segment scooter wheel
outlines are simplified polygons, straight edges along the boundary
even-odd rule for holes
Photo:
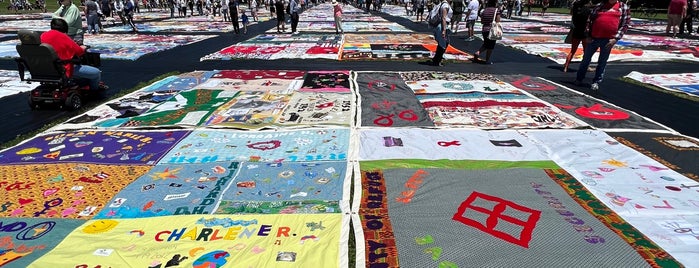
[[[72,93],[66,98],[65,102],[64,107],[66,110],[71,111],[79,109],[82,107],[82,100],[78,93]]]

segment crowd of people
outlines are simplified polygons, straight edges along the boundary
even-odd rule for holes
[[[178,10],[177,16],[222,16],[224,21],[231,21],[236,35],[241,32],[246,33],[250,20],[257,21],[260,9],[268,9],[271,15],[277,22],[277,33],[286,32],[286,23],[290,24],[291,33],[298,33],[299,13],[306,8],[319,4],[321,0],[246,0],[248,7],[243,7],[239,0],[82,0],[79,8],[70,0],[60,0],[60,6],[53,16],[64,19],[68,27],[66,34],[78,44],[82,46],[84,33],[80,16],[85,15],[87,20],[87,34],[97,34],[103,29],[100,18],[118,16],[123,24],[131,26],[134,33],[138,31],[133,22],[133,12],[139,12],[139,3],[148,8],[169,8],[172,18]],[[450,36],[458,32],[460,23],[465,20],[466,30],[466,41],[477,40],[473,26],[478,22],[482,24],[481,37],[482,43],[478,50],[473,53],[473,61],[482,64],[492,64],[492,55],[497,40],[491,39],[490,30],[502,17],[522,16],[526,7],[527,15],[531,15],[531,7],[537,4],[543,17],[550,4],[550,0],[439,0],[387,0],[392,4],[405,5],[406,16],[415,16],[416,22],[426,22],[432,17],[438,16],[439,21],[431,26],[437,45],[436,51],[432,59],[424,64],[440,66],[444,55],[450,43]],[[631,14],[630,8],[624,0],[574,0],[570,8],[571,20],[570,38],[565,41],[572,46],[562,69],[566,73],[572,60],[581,44],[583,48],[583,57],[576,74],[574,83],[580,86],[585,78],[593,55],[599,51],[597,64],[590,88],[597,91],[603,79],[606,64],[612,49],[619,40],[623,38],[630,24]],[[666,34],[675,37],[679,34],[692,33],[692,20],[697,8],[697,0],[671,0],[667,10],[667,23]],[[369,12],[380,8],[385,0],[358,0],[337,2],[333,0],[331,4],[335,25],[336,34],[343,33],[342,22],[342,5],[352,4]]]

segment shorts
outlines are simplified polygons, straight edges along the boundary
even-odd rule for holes
[[[466,20],[466,26],[469,28],[471,28],[475,26],[475,24],[476,20]]]
[[[451,22],[455,22],[457,23],[461,21],[463,13],[458,13],[454,12],[451,18]]]

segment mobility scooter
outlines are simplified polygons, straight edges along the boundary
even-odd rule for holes
[[[20,80],[30,82],[39,82],[38,86],[31,91],[28,103],[32,110],[51,105],[70,111],[80,109],[87,97],[97,94],[102,95],[107,88],[101,81],[99,90],[90,90],[89,81],[85,79],[69,77],[64,67],[65,63],[84,64],[100,67],[100,54],[89,52],[79,59],[73,59],[69,61],[60,60],[57,54],[51,45],[41,43],[40,32],[28,30],[19,30],[18,36],[21,43],[16,46],[19,57],[15,59],[18,66]],[[25,79],[25,70],[29,72],[31,77]]]

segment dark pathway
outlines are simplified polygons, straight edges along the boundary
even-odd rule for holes
[[[501,46],[496,47],[493,57],[495,65],[481,65],[468,62],[462,63],[450,63],[443,67],[424,66],[416,62],[376,61],[289,60],[277,60],[271,61],[261,60],[199,61],[202,56],[218,51],[222,48],[262,33],[276,25],[275,20],[260,23],[249,28],[247,35],[237,35],[230,33],[221,33],[216,37],[192,44],[144,56],[135,61],[109,60],[102,60],[103,79],[110,87],[110,93],[131,88],[142,82],[148,81],[168,72],[188,72],[198,70],[251,69],[355,70],[399,71],[422,70],[503,74],[523,74],[542,77],[633,111],[689,136],[699,137],[699,103],[621,81],[620,78],[632,71],[638,71],[644,73],[668,73],[699,72],[699,66],[695,63],[673,62],[611,62],[607,67],[606,77],[600,92],[593,92],[586,88],[576,87],[570,83],[574,78],[575,65],[571,66],[572,72],[565,73],[561,72],[561,66],[546,59]],[[32,111],[27,104],[28,93],[0,98],[0,144],[10,141],[19,135],[36,130],[60,117],[78,114],[54,110]],[[429,32],[425,24],[417,24],[403,18],[381,15],[388,20],[396,22],[415,31]],[[452,46],[465,51],[474,52],[480,45],[480,41],[465,42],[461,36],[452,39]],[[0,69],[16,70],[14,61],[7,59],[0,59]]]

